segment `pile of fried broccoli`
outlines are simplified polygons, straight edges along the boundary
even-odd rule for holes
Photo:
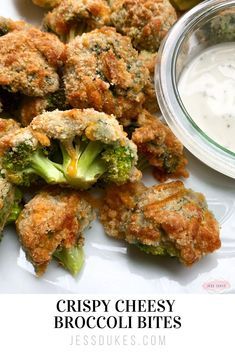
[[[182,145],[160,118],[150,114],[159,109],[156,101],[153,78],[158,49],[162,40],[177,19],[177,10],[185,10],[199,2],[159,0],[111,0],[33,0],[34,4],[46,9],[41,29],[21,21],[15,21],[0,17],[0,234],[8,224],[15,223],[18,236],[27,258],[32,264],[38,277],[44,273],[50,261],[54,259],[73,275],[77,275],[84,261],[83,249],[84,241],[84,232],[95,218],[99,203],[94,196],[96,190],[123,190],[133,190],[130,200],[135,198],[135,188],[142,177],[142,170],[151,166],[155,178],[161,182],[171,178],[188,177],[187,162]],[[101,199],[109,205],[102,209],[100,218],[109,235],[113,236],[125,226],[129,232],[129,225],[121,220],[121,210],[115,208],[120,194],[115,191],[117,199]],[[136,245],[147,253],[176,256],[176,248],[161,249],[138,240]],[[136,215],[131,203],[122,215]],[[121,239],[128,239],[128,235],[121,234]],[[149,198],[154,190],[150,189]],[[112,208],[109,202],[116,204]],[[126,200],[122,199],[120,207]],[[201,207],[198,202],[198,213]]]

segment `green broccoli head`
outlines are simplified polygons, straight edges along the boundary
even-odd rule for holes
[[[82,248],[80,245],[76,245],[69,248],[61,247],[57,248],[55,252],[53,253],[53,257],[67,270],[74,276],[78,274],[82,267],[84,262],[84,253]]]
[[[39,143],[33,136],[28,128],[19,130],[17,135],[12,136],[12,145],[5,150],[2,155],[1,166],[2,164],[2,173],[6,175],[9,181],[14,184],[28,186],[39,177],[43,178],[47,183],[52,184],[62,183],[66,181],[63,175],[56,167],[53,162],[48,157],[48,149],[41,145]],[[17,141],[18,137],[20,141]]]
[[[0,142],[0,146],[3,150],[2,157],[2,169],[12,183],[17,184],[29,185],[38,176],[42,178],[49,184],[67,184],[73,187],[84,190],[89,188],[96,183],[99,179],[104,181],[118,184],[122,184],[135,177],[141,176],[136,172],[135,165],[137,162],[137,149],[133,142],[128,139],[115,118],[102,113],[96,112],[92,109],[83,110],[76,109],[69,111],[56,111],[45,113],[35,118],[32,122],[29,127],[19,130],[18,134],[7,136]],[[4,141],[7,141],[8,147]]]
[[[103,179],[108,182],[112,182],[116,184],[124,184],[127,180],[131,169],[135,160],[135,154],[131,146],[115,146],[109,147],[105,149],[101,156],[102,161],[104,161],[106,168],[105,172],[103,176]]]

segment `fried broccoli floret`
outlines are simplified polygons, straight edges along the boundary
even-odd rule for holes
[[[62,1],[63,0],[32,0],[35,5],[48,9],[51,9],[59,5]]]
[[[139,115],[136,121],[133,122],[134,126],[133,132],[131,136],[133,142],[137,145],[138,153],[148,161],[150,165],[154,167],[153,173],[156,179],[160,181],[164,181],[173,177],[188,177],[188,173],[186,169],[187,160],[184,154],[183,146],[166,125],[158,118],[152,115],[145,110],[143,110]]]
[[[62,66],[65,59],[64,54],[64,44],[54,35],[49,33],[45,33],[36,28],[31,27],[20,30],[16,30],[0,37],[0,86],[11,93],[19,92],[28,96],[43,96],[49,93],[56,92],[59,88],[59,76],[56,70],[61,66]]]
[[[63,112],[59,111],[48,112],[34,118],[29,126],[19,130],[13,134],[9,134],[0,140],[0,148],[2,159],[2,171],[12,183],[28,185],[38,176],[42,178],[49,184],[67,184],[79,189],[88,189],[99,180],[106,182],[120,184],[127,182],[129,180],[136,180],[140,178],[141,174],[135,167],[137,160],[137,149],[133,142],[128,139],[123,129],[114,116],[109,116],[103,113],[99,113],[92,109],[80,110],[74,109],[72,110]]]
[[[85,193],[81,193],[71,190],[66,190],[55,187],[50,187],[40,192],[26,204],[16,223],[18,233],[22,246],[26,253],[27,257],[34,267],[37,275],[42,275],[45,271],[50,261],[54,258],[66,269],[73,275],[77,275],[83,263],[84,257],[82,248],[84,241],[83,232],[95,218],[95,214],[89,202],[89,198]]]
[[[177,19],[176,11],[175,10],[168,0],[117,0],[113,0],[111,7],[112,13],[111,18],[112,24],[117,30],[119,32],[130,37],[132,41],[133,47],[140,51],[141,50],[147,50],[151,52],[156,52],[158,49],[164,37],[171,28]]]
[[[107,189],[100,211],[100,219],[107,234],[112,237],[119,239],[123,239],[129,243],[136,246],[140,249],[148,254],[157,255],[167,255],[172,257],[176,257],[184,264],[188,266],[192,265],[203,256],[217,250],[221,245],[219,234],[219,225],[213,215],[209,210],[204,195],[185,188],[183,182],[177,181],[147,188],[141,183],[131,183],[117,187],[113,186]]]
[[[5,226],[6,225],[16,221],[22,208],[21,204],[22,194],[19,189],[15,187],[5,179],[4,180],[1,176],[0,179],[0,238],[1,238],[3,230]]]
[[[64,77],[66,97],[70,105],[75,108],[92,108],[109,114],[113,114],[121,121],[123,125],[138,114],[145,99],[143,90],[149,79],[149,73],[138,57],[138,52],[133,48],[129,38],[116,32],[114,28],[108,27],[104,27],[77,37],[67,45],[66,56],[67,54]]]
[[[198,4],[204,0],[170,0],[170,1],[175,8],[180,11],[186,11],[190,9]]]
[[[75,38],[77,35],[81,35],[82,33],[90,31],[96,28],[100,28],[106,25],[110,25],[110,8],[106,0],[62,0],[59,5],[46,15],[44,19],[44,27],[45,29],[58,35],[63,41],[68,42]]]

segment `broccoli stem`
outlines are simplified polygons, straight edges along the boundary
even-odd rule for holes
[[[7,220],[6,225],[10,224],[16,221],[17,220],[20,213],[22,209],[21,205],[20,205],[16,203],[15,203],[12,208],[11,211],[10,215],[9,215]]]
[[[46,182],[50,184],[60,183],[64,183],[67,181],[66,180],[63,174],[59,169],[59,165],[51,161],[44,155],[42,151],[38,151],[34,152],[31,159],[31,167],[30,169],[43,178]]]
[[[58,249],[54,252],[53,257],[66,269],[74,276],[76,276],[80,270],[84,262],[84,253],[82,248],[78,246],[74,246],[68,249],[63,247]]]
[[[96,157],[101,153],[104,148],[104,147],[103,143],[96,141],[91,141],[93,142],[89,142],[89,143],[82,154],[78,161],[77,168],[77,174],[82,177],[87,175],[86,174],[90,167],[92,167],[93,161],[96,165]]]
[[[104,144],[98,141],[90,141],[89,143],[82,141],[80,143],[76,142],[76,146],[75,148],[70,144],[62,144],[61,147],[63,158],[63,171],[69,183],[74,186],[82,189],[86,189],[96,182],[99,177],[104,174],[107,168],[107,164],[101,159],[101,153],[104,149]]]

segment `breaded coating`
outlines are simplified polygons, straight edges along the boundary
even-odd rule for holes
[[[175,10],[168,0],[114,0],[112,3],[112,13],[111,17],[112,23],[119,32],[130,37],[135,48],[139,50],[147,50],[151,52],[157,52],[162,40],[178,18]]]
[[[104,27],[78,37],[67,45],[67,61],[65,67],[65,88],[67,100],[71,106],[79,108],[85,108],[92,107],[97,110],[106,112],[108,114],[114,114],[118,119],[122,119],[124,125],[131,119],[138,114],[145,99],[143,90],[149,79],[149,74],[147,69],[138,58],[138,53],[133,49],[130,39],[119,34],[112,28],[108,27]]]
[[[19,217],[16,223],[17,231],[22,245],[30,262],[34,265],[37,275],[42,275],[45,271],[52,258],[54,252],[61,246],[69,248],[77,244],[83,245],[83,232],[95,217],[94,212],[90,204],[88,203],[86,194],[70,190],[64,190],[54,187],[40,192],[26,204]]]
[[[15,187],[8,182],[7,180],[0,177],[0,238],[1,240],[2,232],[10,214],[11,214],[12,206],[14,202],[15,196]]]
[[[48,30],[53,32],[60,36],[64,41],[68,41],[74,38],[76,35],[93,30],[93,29],[102,27],[110,24],[110,9],[106,0],[62,0],[59,5],[46,15],[44,19],[44,27]]]
[[[41,32],[41,31],[35,28],[26,28],[26,29],[14,31],[0,37],[0,86],[12,92],[19,92],[29,96],[43,96],[48,93],[58,90],[59,86],[59,77],[57,73],[57,68],[63,64],[64,59],[64,46],[55,35]]]
[[[201,194],[185,188],[182,182],[176,181],[147,188],[141,184],[127,184],[120,187],[111,187],[107,189],[103,205],[100,211],[100,219],[104,227],[106,232],[109,236],[125,240],[129,243],[137,246],[148,254],[177,256],[183,264],[189,266],[198,261],[201,257],[214,251],[221,246],[219,235],[219,225],[213,215],[208,209],[205,197]]]
[[[0,118],[0,139],[6,135],[7,134],[11,133],[15,133],[16,131],[20,129],[20,124],[13,119],[8,119]]]
[[[34,4],[41,7],[51,9],[49,8],[53,8],[57,6],[61,3],[62,0],[32,0]]]
[[[120,143],[124,145],[129,143],[133,146],[135,145],[128,139],[122,127],[115,118],[114,116],[110,116],[104,113],[95,111],[94,109],[86,109],[82,110],[76,109],[65,111],[59,111],[47,112],[34,118],[29,127],[34,135],[37,137],[42,144],[50,139],[57,139],[61,141],[72,141],[77,136],[85,135],[89,140],[94,141],[98,140],[107,144],[113,142],[121,141]]]
[[[147,84],[144,90],[145,96],[145,101],[143,107],[152,113],[155,113],[160,110],[158,105],[154,84],[154,76],[155,68],[157,61],[157,53],[152,53],[144,50],[140,52],[139,56],[139,60],[141,60],[143,64],[149,71],[149,79]]]
[[[175,178],[182,177],[187,178],[189,175],[186,169],[187,161],[186,157],[185,157],[182,143],[178,140],[168,127],[158,118],[152,115],[145,110],[143,110],[139,115],[136,123],[137,127],[132,134],[132,141],[137,145],[138,153],[142,154],[148,161],[150,165],[154,167],[154,175],[157,180],[164,181],[170,178]]]

